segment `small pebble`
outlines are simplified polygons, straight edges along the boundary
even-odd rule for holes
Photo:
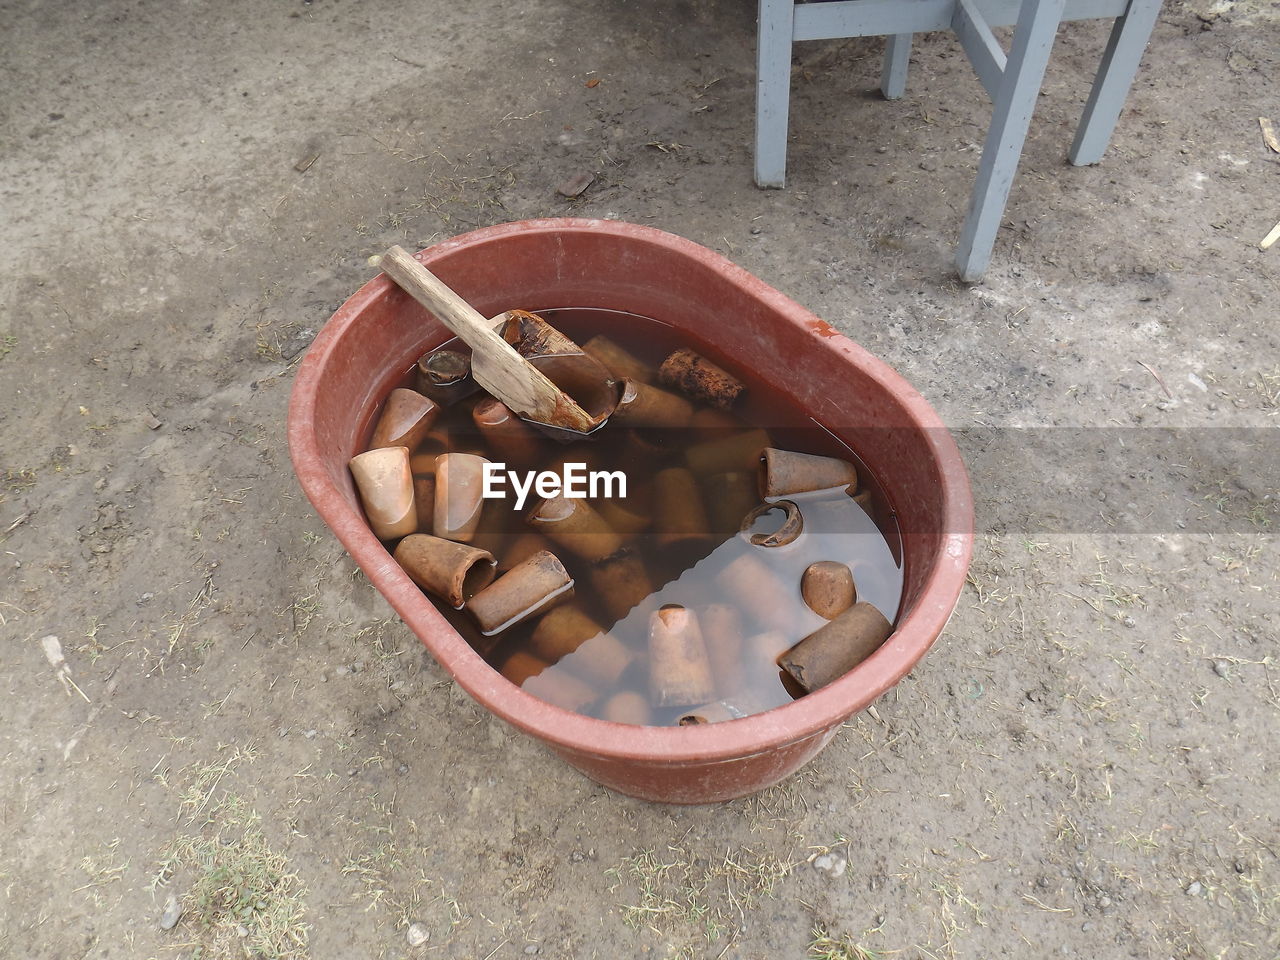
[[[584,854],[580,851],[574,850],[569,857],[570,862],[577,863],[582,862],[585,858]]]
[[[170,930],[175,927],[182,915],[182,908],[175,895],[170,895],[166,903],[164,911],[160,920],[160,927],[164,930]]]
[[[409,768],[407,764],[402,762],[397,767],[397,772],[403,774],[408,772]]]
[[[1093,930],[1095,926],[1092,921],[1087,921],[1081,925],[1082,932],[1089,932]]]
[[[843,875],[847,866],[847,860],[838,854],[828,853],[816,857],[813,862],[814,869],[827,873],[831,876],[837,878]]]
[[[1112,905],[1112,901],[1110,897],[1104,895],[1098,899],[1099,908],[1106,909]]]
[[[1244,874],[1246,869],[1245,864],[1239,860],[1234,863],[1234,869],[1237,874]]]
[[[1198,881],[1193,881],[1186,889],[1186,894],[1190,896],[1199,896],[1203,889],[1202,884]]]
[[[238,937],[243,938],[247,938],[249,931],[243,924],[237,924],[235,930]]]
[[[310,729],[305,731],[303,735],[307,740],[314,739],[317,735],[318,731],[314,729]]]
[[[1214,673],[1223,678],[1227,678],[1230,664],[1227,660],[1221,659],[1215,659],[1212,666]]]
[[[884,154],[888,152],[888,146],[881,145],[876,147],[876,152],[880,154]]]
[[[430,934],[429,930],[426,925],[420,922],[414,922],[408,927],[406,935],[408,943],[412,947],[418,947],[423,945],[429,940]]]
[[[536,944],[528,944],[524,949],[524,953],[527,955],[537,955],[540,951],[540,947]]]
[[[572,177],[560,184],[557,188],[557,193],[566,198],[575,198],[582,194],[595,180],[595,176],[591,173],[583,172]]]

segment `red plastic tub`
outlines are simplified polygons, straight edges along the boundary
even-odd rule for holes
[[[703,803],[746,795],[778,782],[818,754],[848,718],[868,705],[908,673],[941,633],[959,597],[972,551],[972,496],[959,451],[934,411],[901,376],[808,311],[712,251],[659,230],[613,221],[554,219],[513,223],[482,229],[427,248],[418,258],[487,317],[516,306],[533,309],[568,306],[618,310],[660,319],[690,333],[771,382],[853,446],[889,493],[903,536],[904,594],[896,631],[880,650],[845,677],[784,707],[726,723],[671,728],[622,725],[570,713],[522,692],[484,662],[398,566],[365,523],[347,466],[378,404],[418,355],[450,338],[448,331],[385,276],[375,277],[343,304],[319,334],[298,370],[287,419],[291,456],[300,484],[317,511],[384,597],[458,683],[485,708],[543,743],[595,781],[630,795],[664,802]]]

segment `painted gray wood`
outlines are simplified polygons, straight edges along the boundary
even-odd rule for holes
[[[956,261],[963,281],[977,281],[989,265],[993,247],[1064,6],[1064,0],[1024,0],[1024,12],[1016,27],[1008,60],[994,100],[992,121],[986,138],[968,213],[961,234]]]
[[[824,0],[824,2],[801,3],[796,6],[794,41],[930,32],[950,29],[956,0]],[[1113,18],[1125,13],[1129,0],[1069,0],[1061,19],[1068,20]],[[975,0],[975,5],[986,22],[993,27],[1015,25],[1018,20],[1020,0]]]
[[[1127,12],[1115,21],[1068,157],[1072,164],[1082,165],[1099,163],[1106,150],[1140,63],[1161,6],[1161,0],[1132,0]]]
[[[785,174],[794,7],[793,0],[759,0],[757,54],[756,140],[755,147],[755,182],[759,187],[780,188],[785,187]]]
[[[1005,70],[1007,56],[973,0],[957,0],[951,25],[979,79],[990,97],[994,100]]]
[[[890,35],[887,39],[885,58],[881,79],[881,93],[887,100],[901,99],[905,92],[912,39],[912,33]]]

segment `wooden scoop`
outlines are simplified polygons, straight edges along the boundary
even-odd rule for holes
[[[487,320],[404,249],[397,245],[387,250],[381,260],[382,269],[403,289],[433,314],[472,349],[472,375],[479,385],[521,417],[537,423],[582,434],[590,433],[604,422],[616,406],[617,392],[606,370],[584,353],[583,357],[599,368],[600,383],[589,394],[610,398],[589,412],[524,357],[495,330],[495,324],[504,321],[518,322],[531,316],[517,310],[494,320]]]

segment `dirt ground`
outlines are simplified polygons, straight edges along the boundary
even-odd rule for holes
[[[1280,248],[1256,248],[1280,215],[1280,156],[1265,148],[1257,118],[1280,117],[1280,21],[1268,2],[1168,2],[1105,162],[1077,170],[1063,161],[1107,28],[1092,22],[1062,27],[988,277],[977,287],[957,283],[950,264],[990,107],[951,37],[919,38],[906,99],[888,104],[876,96],[880,41],[809,43],[796,52],[788,189],[763,193],[751,184],[754,6],[749,0],[423,4],[332,0],[216,3],[0,1],[0,956],[17,958],[380,957],[929,958],[1026,956],[1244,958],[1280,957],[1280,720],[1275,473],[1245,484],[1233,462],[1211,463],[1173,481],[1159,464],[1145,477],[1099,477],[1192,507],[1200,522],[1112,531],[1103,504],[1062,533],[1038,523],[1042,478],[963,438],[982,515],[971,579],[947,633],[914,673],[797,776],[749,800],[675,809],[610,794],[490,717],[446,678],[316,518],[292,477],[283,430],[292,375],[306,345],[340,302],[375,272],[367,259],[395,241],[415,249],[481,225],[538,216],[607,216],[661,227],[716,249],[822,316],[904,373],[955,428],[1130,428],[1248,428],[1256,447],[1270,443],[1280,402]],[[554,188],[579,171],[597,177],[581,199],[564,200]]]

